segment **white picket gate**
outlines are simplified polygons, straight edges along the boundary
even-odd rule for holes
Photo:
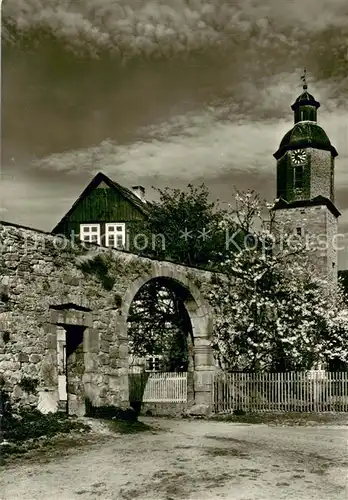
[[[238,410],[261,412],[266,411],[324,412],[328,411],[343,412],[348,412],[348,372],[336,372],[310,371],[308,372],[264,373],[215,373],[213,397],[215,413],[228,413]]]
[[[187,402],[187,373],[174,373],[166,372],[162,373],[151,373],[147,381],[143,396],[143,403],[170,403]]]

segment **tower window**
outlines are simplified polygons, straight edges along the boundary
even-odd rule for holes
[[[303,165],[299,165],[294,167],[294,188],[297,189],[301,189],[303,188],[304,180],[304,176]]]

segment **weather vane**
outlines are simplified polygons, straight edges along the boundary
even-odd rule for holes
[[[301,79],[303,82],[303,89],[306,90],[308,88],[306,78],[306,68],[304,68],[304,71],[302,77],[301,75]]]

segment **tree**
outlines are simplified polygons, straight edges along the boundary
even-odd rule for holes
[[[345,294],[347,297],[348,299],[348,270],[341,270],[343,271],[338,271],[338,277],[343,289]]]
[[[190,320],[180,294],[162,280],[151,280],[141,288],[136,296],[130,309],[128,335],[131,354],[141,357],[148,355],[162,355],[163,368],[167,371],[187,370],[188,360],[188,338],[193,335]]]
[[[150,205],[148,219],[138,227],[141,233],[145,234],[148,244],[142,253],[153,258],[170,260],[186,265],[198,267],[210,267],[221,261],[226,247],[226,232],[223,226],[226,216],[226,210],[220,208],[217,202],[209,202],[209,191],[203,183],[199,188],[189,184],[186,191],[168,188],[162,190],[158,189],[160,200]]]
[[[185,191],[170,188],[158,189],[159,202],[149,204],[147,221],[138,224],[138,233],[144,236],[147,243],[145,250],[133,249],[139,253],[153,258],[169,260],[186,265],[211,269],[223,261],[226,251],[227,231],[237,231],[237,223],[231,220],[226,227],[228,210],[219,207],[218,201],[209,202],[209,191],[203,183],[199,188],[189,184]],[[139,357],[148,354],[159,354],[163,356],[165,365],[171,370],[188,364],[187,349],[188,334],[192,335],[189,317],[179,293],[162,282],[151,281],[142,288],[132,306],[129,322],[129,333],[131,352]],[[235,243],[241,243],[244,233],[242,229],[236,236]]]
[[[258,244],[251,247],[244,245],[239,253],[233,252],[220,264],[220,274],[217,274],[209,293],[209,299],[216,313],[217,320],[215,325],[214,344],[220,364],[227,369],[249,371],[262,370],[281,371],[309,369],[318,362],[338,359],[346,362],[348,358],[348,331],[347,316],[344,312],[345,305],[343,293],[340,287],[334,293],[328,283],[316,277],[310,264],[309,256],[300,240],[293,246],[285,245],[281,252],[276,252],[277,234],[284,232],[277,228],[275,218],[270,206],[262,206],[259,197],[252,192],[244,194],[237,193],[237,206],[227,217],[227,224],[234,211],[238,211],[238,221],[241,227],[254,234]],[[263,218],[263,209],[269,213],[269,218]],[[258,228],[255,223],[255,219],[259,219]]]
[[[185,190],[166,188],[162,190],[158,189],[159,201],[149,204],[147,221],[138,224],[138,234],[144,235],[148,244],[144,250],[140,251],[135,248],[134,251],[153,258],[169,260],[183,264],[199,267],[211,267],[222,260],[225,250],[225,229],[223,225],[227,212],[219,207],[218,202],[209,202],[209,190],[203,185],[196,187],[189,184]],[[158,354],[164,356],[164,363],[170,371],[188,365],[187,346],[187,338],[192,334],[190,320],[183,302],[180,297],[180,292],[162,281],[153,280],[142,287],[132,305],[129,320],[129,334],[131,353],[141,357],[147,354]]]

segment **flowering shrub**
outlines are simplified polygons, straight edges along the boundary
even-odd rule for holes
[[[266,222],[262,217],[262,206],[258,197],[249,192],[244,195],[237,193],[237,207],[234,211],[237,215],[238,224],[248,233],[253,232],[259,244],[252,248],[244,246],[238,253],[234,251],[227,254],[220,266],[221,273],[217,274],[209,292],[208,298],[216,313],[216,320],[213,344],[221,364],[225,369],[250,371],[259,370],[281,371],[310,369],[317,363],[333,360],[348,361],[348,312],[341,286],[336,287],[315,275],[309,257],[300,240],[296,246],[280,248],[270,244],[275,241],[281,229],[275,226],[274,213]],[[260,222],[257,229],[254,222],[258,218]]]

